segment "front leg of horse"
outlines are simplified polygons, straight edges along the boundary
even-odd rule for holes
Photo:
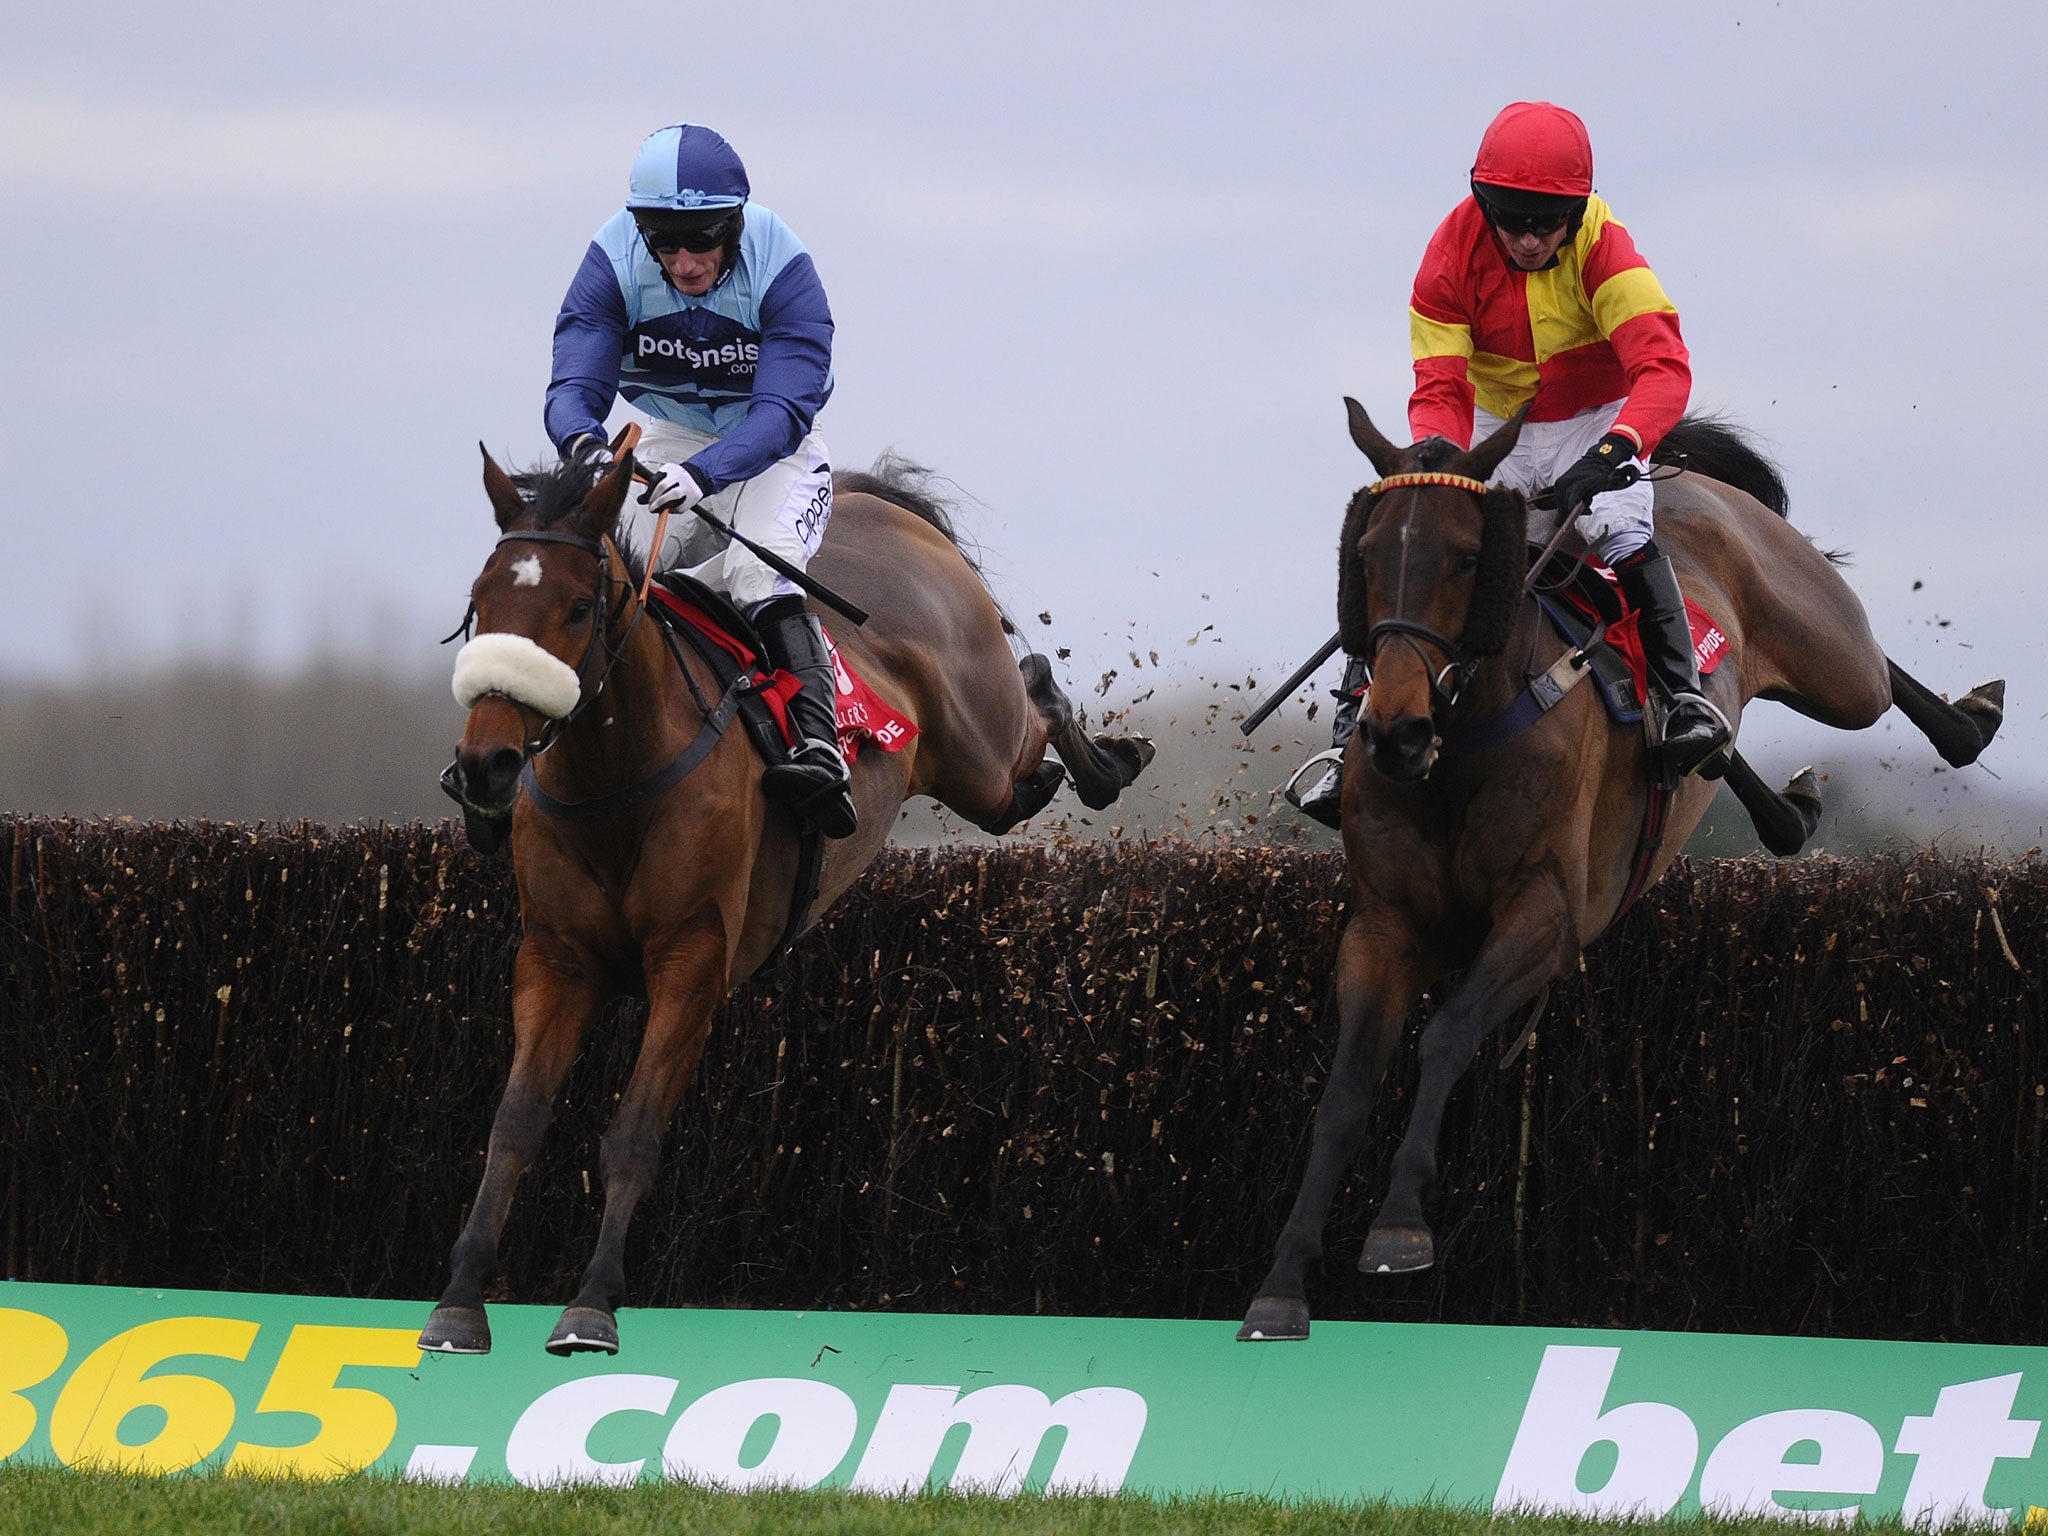
[[[1421,1071],[1416,1103],[1395,1163],[1389,1194],[1367,1237],[1358,1267],[1365,1273],[1403,1273],[1429,1268],[1435,1260],[1433,1237],[1424,1208],[1436,1178],[1438,1144],[1443,1114],[1452,1090],[1469,1065],[1479,1043],[1532,999],[1576,949],[1576,926],[1560,886],[1549,877],[1527,884],[1504,910],[1497,911],[1493,930],[1465,979],[1425,1025],[1418,1047]]]
[[[648,964],[649,1000],[648,1020],[635,1070],[601,1146],[600,1167],[605,1190],[605,1211],[597,1243],[574,1296],[545,1346],[557,1355],[594,1351],[616,1353],[620,1345],[615,1314],[625,1295],[625,1243],[633,1214],[654,1181],[664,1137],[675,1107],[701,1056],[712,1013],[726,992],[726,947],[721,927],[699,927]]]
[[[546,938],[529,934],[515,964],[514,1007],[515,1053],[506,1088],[494,1117],[483,1177],[468,1219],[452,1252],[450,1278],[418,1341],[423,1350],[463,1354],[487,1354],[492,1340],[483,1303],[483,1287],[496,1271],[500,1238],[517,1182],[536,1155],[551,1117],[555,1097],[574,1057],[583,1032],[602,999],[599,988],[574,961],[543,958]]]
[[[1237,1337],[1241,1341],[1301,1340],[1309,1336],[1310,1314],[1306,1296],[1306,1271],[1323,1253],[1323,1234],[1332,1204],[1363,1139],[1379,1082],[1419,985],[1411,945],[1374,930],[1360,915],[1352,916],[1340,940],[1337,983],[1339,1034],[1335,1058],[1315,1111],[1309,1164],[1276,1247],[1274,1261],[1248,1310]]]

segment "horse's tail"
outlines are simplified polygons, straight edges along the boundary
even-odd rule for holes
[[[1745,492],[1781,517],[1788,517],[1789,496],[1779,468],[1757,448],[1751,436],[1722,417],[1707,415],[1685,415],[1663,438],[1652,454],[1653,463],[1665,464],[1682,463],[1687,470],[1708,476]]]
[[[832,477],[835,494],[868,493],[907,510],[939,531],[956,549],[986,589],[989,585],[982,567],[979,549],[961,533],[957,525],[958,496],[948,496],[936,487],[947,485],[959,493],[959,487],[930,469],[891,450],[884,450],[867,470],[840,470]],[[992,595],[1006,635],[1019,633],[1010,615]]]

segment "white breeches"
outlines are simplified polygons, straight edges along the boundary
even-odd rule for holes
[[[804,437],[793,452],[750,479],[724,488],[704,500],[703,508],[796,567],[804,570],[822,542],[832,509],[831,469],[826,445],[815,430]],[[799,589],[736,542],[712,530],[695,512],[672,512],[662,549],[651,554],[655,570],[678,569],[727,596],[746,613],[768,599],[797,593]],[[646,463],[682,463],[716,440],[715,436],[659,419],[645,421],[636,457]]]
[[[1613,425],[1624,402],[1618,400],[1557,421],[1524,422],[1515,447],[1492,476],[1492,482],[1532,495],[1552,485],[1556,477],[1593,447]],[[1577,525],[1578,532],[1603,563],[1609,565],[1647,543],[1654,532],[1653,487],[1646,478],[1624,489],[1595,495]],[[1532,544],[1547,544],[1562,513],[1530,508],[1527,534]],[[1476,406],[1473,439],[1475,446],[1504,424],[1502,419]],[[1639,459],[1630,461],[1644,469]]]

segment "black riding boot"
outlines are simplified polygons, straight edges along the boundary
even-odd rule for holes
[[[804,609],[798,597],[766,604],[754,621],[772,664],[797,676],[803,685],[787,704],[790,723],[799,738],[788,761],[766,769],[762,789],[771,800],[814,822],[828,838],[845,838],[857,830],[858,816],[850,790],[850,774],[837,744],[835,671],[818,616]]]
[[[1290,779],[1283,792],[1285,798],[1300,811],[1328,827],[1338,830],[1341,820],[1341,792],[1344,752],[1356,730],[1361,691],[1369,684],[1370,674],[1364,659],[1348,656],[1332,720],[1332,747],[1307,759]]]
[[[1651,544],[1643,547],[1636,559],[1616,568],[1623,594],[1638,611],[1638,631],[1655,694],[1661,694],[1666,704],[1656,752],[1664,763],[1681,774],[1697,773],[1730,743],[1732,732],[1725,716],[1704,696],[1682,594],[1671,562]]]

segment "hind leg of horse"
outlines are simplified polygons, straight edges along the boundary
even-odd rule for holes
[[[2003,681],[1985,683],[1951,705],[1886,658],[1871,631],[1863,605],[1835,568],[1809,543],[1780,524],[1767,522],[1753,531],[1765,553],[1748,567],[1752,579],[1743,593],[1746,642],[1743,668],[1757,696],[1779,701],[1814,719],[1844,730],[1864,730],[1895,704],[1930,740],[1953,767],[1974,761],[1995,734],[2003,717]]]
[[[1725,780],[1749,814],[1760,840],[1771,853],[1782,858],[1798,853],[1816,828],[1822,809],[1816,776],[1810,766],[1799,771],[1782,792],[1773,792],[1739,753],[1731,750]]]
[[[1044,722],[1048,740],[1073,778],[1077,794],[1087,808],[1101,810],[1112,804],[1154,758],[1153,744],[1141,737],[1087,736],[1070,701],[1054,679],[1048,659],[1033,652],[1018,663],[1029,698]]]
[[[1577,926],[1561,886],[1555,879],[1540,877],[1522,886],[1506,906],[1496,910],[1494,927],[1466,978],[1426,1024],[1419,1043],[1420,1079],[1414,1112],[1395,1160],[1389,1194],[1368,1235],[1358,1266],[1365,1273],[1398,1273],[1428,1268],[1434,1261],[1433,1237],[1423,1209],[1435,1181],[1441,1120],[1451,1092],[1468,1067],[1480,1041],[1521,1008],[1559,969]]]
[[[2003,719],[2004,680],[1984,683],[1952,704],[1938,696],[1887,659],[1893,703],[1925,734],[1943,759],[1954,768],[1974,762],[1998,731]]]
[[[483,1300],[483,1287],[496,1270],[500,1238],[517,1182],[536,1154],[551,1118],[555,1099],[589,1023],[603,1000],[601,988],[573,957],[555,953],[542,935],[528,934],[516,959],[513,1004],[516,1053],[493,1121],[483,1178],[466,1224],[453,1249],[449,1282],[420,1336],[420,1348],[451,1353],[488,1353],[491,1341]]]
[[[1409,1009],[1422,984],[1412,941],[1406,934],[1390,935],[1354,914],[1340,939],[1337,974],[1339,1033],[1336,1054],[1315,1111],[1309,1164],[1276,1246],[1274,1261],[1251,1303],[1237,1338],[1241,1341],[1300,1340],[1309,1336],[1310,1317],[1306,1296],[1306,1270],[1323,1252],[1323,1235],[1332,1203],[1362,1143],[1379,1084]]]
[[[600,1169],[605,1191],[605,1209],[598,1240],[574,1297],[545,1345],[549,1352],[563,1355],[585,1351],[617,1352],[618,1337],[615,1313],[625,1291],[624,1258],[626,1236],[633,1214],[655,1178],[663,1138],[676,1105],[701,1056],[712,1013],[726,992],[726,940],[715,924],[692,930],[648,967],[649,1016],[632,1077],[601,1143]]]

